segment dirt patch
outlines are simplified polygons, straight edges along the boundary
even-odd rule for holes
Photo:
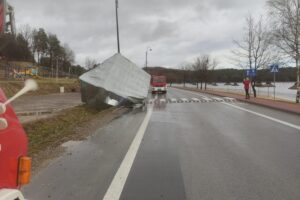
[[[29,140],[29,154],[33,159],[33,172],[37,172],[40,168],[47,165],[49,161],[63,153],[65,149],[60,145],[66,142],[72,140],[77,141],[86,139],[86,137],[94,133],[98,129],[104,126],[125,113],[128,112],[128,108],[109,108],[99,111],[89,108],[85,106],[78,106],[73,108],[65,110],[61,112],[57,115],[51,118],[44,119],[35,122],[24,124],[24,128],[28,136]]]

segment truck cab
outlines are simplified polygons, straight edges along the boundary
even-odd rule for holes
[[[0,104],[5,105],[5,109],[1,108],[0,111],[0,200],[23,200],[24,198],[19,190],[21,186],[29,183],[30,175],[31,162],[31,158],[27,157],[27,150],[28,142],[26,134],[13,109],[10,104],[6,105],[3,103],[7,100],[5,94],[0,87]]]
[[[151,78],[151,90],[152,94],[159,93],[161,93],[166,94],[167,92],[167,81],[165,76],[160,76],[152,75]]]

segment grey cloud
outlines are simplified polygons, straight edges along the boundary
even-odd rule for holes
[[[155,41],[173,36],[176,34],[177,26],[178,25],[174,22],[169,22],[162,20],[160,20],[153,24],[153,27],[149,27],[144,21],[144,28],[142,34],[140,34],[141,43],[142,41],[146,42],[150,41],[154,42]]]
[[[149,56],[150,65],[159,65],[174,66],[201,53],[211,53],[230,50],[232,39],[240,35],[243,27],[244,16],[251,12],[255,12],[264,6],[264,0],[255,0],[251,1],[245,0],[119,0],[120,8],[119,10],[120,22],[121,49],[123,54],[127,56],[138,64],[143,66],[145,58],[144,54],[147,46],[151,46],[153,50]],[[77,55],[77,62],[83,64],[86,56],[96,57],[100,61],[116,52],[114,0],[90,0],[86,1],[74,0],[62,0],[58,1],[52,0],[7,0],[15,7],[17,25],[24,24],[29,24],[34,27],[43,27],[49,32],[57,34],[63,43],[69,43],[70,47],[74,49]]]

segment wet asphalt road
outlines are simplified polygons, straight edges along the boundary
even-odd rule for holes
[[[300,199],[300,132],[300,117],[295,115],[262,107],[237,102],[207,101],[213,97],[207,95],[175,89],[170,89],[167,95],[152,96],[157,100],[148,106],[153,108],[153,112],[134,160],[124,186],[121,190],[120,199],[133,200],[152,200],[167,199],[173,200],[232,199],[243,200],[270,199],[275,200],[290,199],[296,200]],[[31,184],[23,189],[25,196],[31,200],[53,199],[57,200],[86,199],[103,199],[108,189],[112,187],[111,183],[140,127],[145,117],[145,112],[134,112],[114,121],[107,126],[99,130],[85,141],[78,143],[67,143],[68,148],[65,154],[51,162],[49,166],[41,170],[34,177]],[[182,102],[194,98],[204,100],[203,96],[207,97],[206,101],[198,102]],[[246,109],[273,118],[269,119],[241,109]],[[167,103],[162,99],[170,100],[175,99],[177,103]],[[281,120],[280,122],[272,120],[274,118]],[[297,127],[284,124],[287,122]]]

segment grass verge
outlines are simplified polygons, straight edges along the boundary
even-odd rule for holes
[[[70,140],[79,141],[86,139],[88,135],[92,135],[95,131],[109,123],[113,120],[128,112],[128,109],[124,108],[104,108],[100,111],[89,108],[83,105],[62,111],[53,117],[29,123],[23,125],[29,140],[29,150],[28,154],[32,157],[32,170],[34,174],[42,168],[47,166],[52,160],[62,154],[66,149],[60,145]]]
[[[34,155],[48,148],[54,148],[60,146],[61,144],[70,140],[81,140],[85,138],[90,131],[84,128],[91,125],[90,123],[94,120],[98,121],[97,125],[100,126],[102,120],[103,124],[107,123],[113,119],[118,116],[119,112],[115,112],[115,108],[108,108],[104,110],[100,111],[95,110],[84,106],[78,106],[73,108],[65,110],[59,114],[53,117],[30,123],[24,124],[24,128],[28,136],[29,140],[29,155],[34,157]]]
[[[58,79],[56,82],[56,79],[40,79],[36,80],[39,86],[39,90],[32,92],[28,93],[28,95],[42,95],[54,93],[59,93],[62,86],[65,88],[65,92],[79,92],[80,88],[79,81],[76,79]],[[24,85],[24,81],[18,80],[14,80],[12,81],[0,81],[0,86],[4,91],[8,98],[9,97],[10,97],[17,93]]]

